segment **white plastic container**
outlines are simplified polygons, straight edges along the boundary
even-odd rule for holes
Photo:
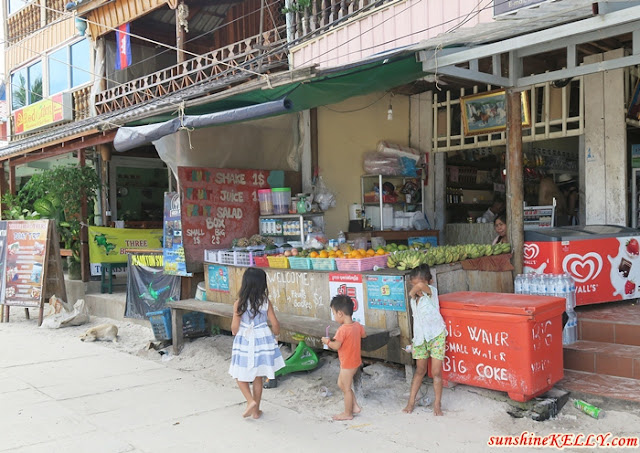
[[[381,230],[381,223],[380,210],[379,206],[367,206],[367,217],[371,219],[371,223],[374,230]],[[394,228],[394,210],[392,205],[385,204],[383,207],[383,219],[384,229],[388,230]]]
[[[259,189],[258,192],[259,205],[260,211],[260,215],[273,215],[273,206],[272,193],[271,189]]]
[[[359,220],[361,217],[362,210],[361,205],[357,203],[354,203],[349,206],[349,220]]]
[[[291,188],[272,188],[273,213],[279,215],[284,214],[288,214],[290,205],[291,195]]]

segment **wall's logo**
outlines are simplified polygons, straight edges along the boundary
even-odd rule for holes
[[[570,254],[565,257],[562,265],[564,272],[570,273],[577,283],[584,283],[589,280],[595,279],[600,273],[602,271],[603,265],[602,259],[600,255],[594,252],[591,252],[584,255],[574,254]]]
[[[537,244],[525,244],[524,247],[524,259],[531,260],[537,257],[539,253],[539,248]]]

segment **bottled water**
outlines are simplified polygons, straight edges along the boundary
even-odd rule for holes
[[[568,320],[563,330],[563,345],[571,344],[577,341],[577,316],[573,308],[569,309],[567,309]]]
[[[571,275],[569,274],[565,274],[566,276],[568,297],[567,298],[568,303],[570,303],[572,308],[576,308],[576,286],[575,281]]]
[[[522,284],[522,294],[531,294],[530,285],[531,287],[531,274],[525,274],[523,275]]]
[[[548,291],[548,295],[554,296],[558,296],[559,282],[558,275],[552,274],[549,277],[549,282],[547,290]]]
[[[534,295],[538,295],[539,291],[539,288],[537,276],[534,273],[529,279],[529,294]]]
[[[523,276],[522,274],[518,274],[515,279],[514,282],[514,293],[517,294],[522,294],[523,292]]]

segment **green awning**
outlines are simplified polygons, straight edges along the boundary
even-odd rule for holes
[[[415,51],[404,55],[386,58],[381,57],[379,60],[355,66],[345,69],[321,71],[316,75],[308,80],[288,84],[269,89],[256,89],[252,91],[231,96],[221,100],[201,105],[189,107],[185,111],[185,115],[201,115],[256,105],[282,99],[291,100],[292,108],[285,113],[296,112],[325,105],[335,104],[349,98],[387,90],[416,80],[424,76],[421,63],[416,60]],[[136,126],[157,123],[173,119],[177,116],[164,114],[147,118],[127,124],[127,126]]]

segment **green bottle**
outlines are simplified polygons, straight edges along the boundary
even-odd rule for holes
[[[587,414],[596,419],[598,419],[604,415],[604,411],[599,408],[584,401],[580,400],[574,400],[574,406],[582,411]]]

